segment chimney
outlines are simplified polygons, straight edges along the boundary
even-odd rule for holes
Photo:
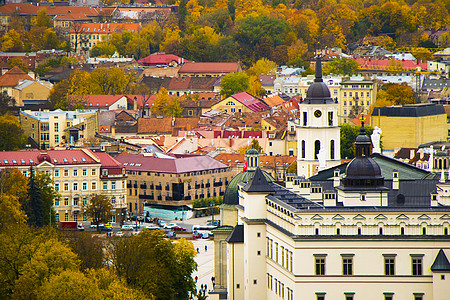
[[[339,169],[335,169],[334,171],[333,182],[333,187],[336,187],[340,185],[340,176],[339,178],[340,173]]]
[[[137,103],[137,98],[135,95],[133,103],[133,110],[135,110],[135,112],[138,108]]]
[[[116,131],[115,129],[115,125],[114,125],[112,126],[111,127],[111,137],[114,138],[115,138],[115,132],[116,134],[115,130]]]
[[[412,160],[414,158],[415,154],[415,150],[413,149],[411,149],[410,152],[410,160]]]
[[[398,170],[394,169],[393,172],[393,176],[392,189],[394,190],[398,190],[399,188],[399,174]]]

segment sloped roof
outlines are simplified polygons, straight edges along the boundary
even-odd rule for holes
[[[123,164],[127,171],[145,171],[150,172],[173,173],[182,173],[216,169],[224,169],[229,167],[206,155],[197,155],[187,156],[180,158],[160,158],[152,156],[146,156],[143,154],[121,154],[115,158]]]
[[[401,68],[405,70],[409,70],[413,71],[420,67],[422,71],[427,70],[427,63],[416,63],[415,61],[407,60],[395,60],[387,59],[383,60],[371,59],[355,59],[360,65],[359,69],[363,69],[373,70],[371,69],[380,70],[391,70],[397,67],[397,65],[402,67]]]
[[[166,65],[174,61],[175,62],[179,64],[186,62],[190,62],[176,55],[171,54],[159,53],[154,53],[152,54],[139,60],[138,59],[138,64],[143,65],[150,65],[157,64]]]
[[[91,33],[102,34],[110,34],[114,32],[129,31],[134,32],[138,32],[141,26],[137,23],[77,23],[79,27],[76,31],[78,33],[88,33],[93,34]],[[73,25],[70,32],[75,33]]]
[[[246,92],[241,92],[243,93],[239,93],[229,96],[231,97],[247,107],[251,110],[255,112],[258,112],[267,110],[270,108],[267,104]],[[226,101],[227,99],[223,100]]]
[[[276,75],[259,75],[260,82],[262,86],[268,85],[271,86],[274,84],[274,80],[277,78]]]
[[[198,127],[199,118],[176,118],[173,127],[172,124],[172,118],[138,118],[138,133],[143,134],[155,134],[172,133],[172,129],[176,128],[184,130],[191,130]]]
[[[263,99],[265,103],[272,107],[284,104],[285,102],[283,99],[276,94],[271,94],[269,95]]]
[[[434,261],[432,266],[431,267],[431,271],[436,272],[450,272],[450,264],[443,250],[444,249],[440,249],[438,254]]]
[[[236,225],[233,230],[230,234],[226,239],[227,243],[243,243],[244,241],[244,225]]]
[[[92,108],[108,108],[124,96],[122,95],[79,95],[81,96],[75,95],[69,95],[70,100],[71,98],[82,97],[82,99],[86,101],[86,103],[87,107]]]
[[[190,62],[184,64],[177,73],[227,73],[238,72],[240,67],[239,63],[233,62]]]
[[[258,167],[257,168],[253,177],[243,188],[244,191],[249,192],[261,192],[268,193],[273,192],[275,191],[266,178],[266,177],[262,170]]]
[[[22,70],[19,67],[15,66],[0,77],[0,86],[14,86],[18,85],[20,81],[26,80],[30,80],[33,81],[35,80]]]
[[[267,168],[272,168],[275,166],[280,166],[284,164],[290,165],[296,161],[296,156],[280,156],[260,155],[259,159],[260,163],[260,166],[262,169]],[[245,161],[245,155],[243,154],[221,153],[214,157],[217,160],[221,162],[230,166],[239,165],[243,165]]]

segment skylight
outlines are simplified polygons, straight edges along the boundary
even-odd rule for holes
[[[143,164],[139,163],[134,166],[137,166],[138,167],[142,165]]]
[[[34,163],[32,159],[29,159],[29,161],[32,165]]]
[[[126,162],[122,164],[125,166],[127,166],[129,164]]]
[[[69,161],[65,158],[62,160],[67,163]]]
[[[53,158],[53,162],[56,163],[57,163],[57,159],[55,158]]]
[[[134,163],[131,163],[128,165],[133,166],[134,166]]]
[[[24,164],[25,164],[25,160],[23,159],[21,159],[21,163]]]
[[[8,160],[4,160],[4,163],[7,164],[8,164]]]
[[[17,161],[16,160],[12,160],[13,164],[17,164]]]
[[[74,161],[72,162],[77,162],[77,159],[75,158],[71,159]]]
[[[86,162],[86,159],[84,157],[80,159],[83,160],[81,161]]]

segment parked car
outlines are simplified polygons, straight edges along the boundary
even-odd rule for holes
[[[207,220],[207,225],[215,226],[217,226],[215,227],[220,226],[220,220],[209,220],[208,222]]]
[[[174,223],[168,223],[170,224],[166,224],[162,227],[165,229],[170,229],[175,226],[178,226],[178,224]]]
[[[170,232],[167,232],[167,236],[168,238],[175,237],[176,237],[176,233],[172,231],[168,231]]]
[[[77,230],[82,231],[84,231],[85,230],[83,224],[82,223],[78,223],[77,226]]]
[[[198,238],[202,238],[202,234],[201,234],[197,232],[193,232],[193,238],[198,239]]]
[[[114,234],[118,237],[123,237],[124,235],[122,231],[119,231]]]
[[[155,230],[160,229],[160,228],[154,225],[148,225],[144,227],[145,229],[150,230]]]
[[[125,231],[126,229],[126,231],[130,231],[134,229],[133,225],[132,225],[124,224],[126,225],[122,225],[121,229]]]
[[[169,229],[176,231],[186,231],[186,229],[187,228],[183,227],[176,225],[177,226],[173,226]]]
[[[103,226],[107,228],[113,229],[113,225],[110,223],[107,224]]]
[[[166,222],[162,220],[158,220],[158,224],[159,226],[164,228],[166,224]]]
[[[90,228],[97,228],[97,225],[93,224],[92,225],[91,223]],[[98,227],[103,228],[104,226],[104,224],[100,223],[99,222]]]
[[[100,231],[111,232],[112,230],[112,228],[104,227],[100,227]]]

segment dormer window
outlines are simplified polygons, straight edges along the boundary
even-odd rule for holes
[[[107,176],[108,175],[108,171],[109,170],[106,169],[102,170],[102,174],[103,176]]]

